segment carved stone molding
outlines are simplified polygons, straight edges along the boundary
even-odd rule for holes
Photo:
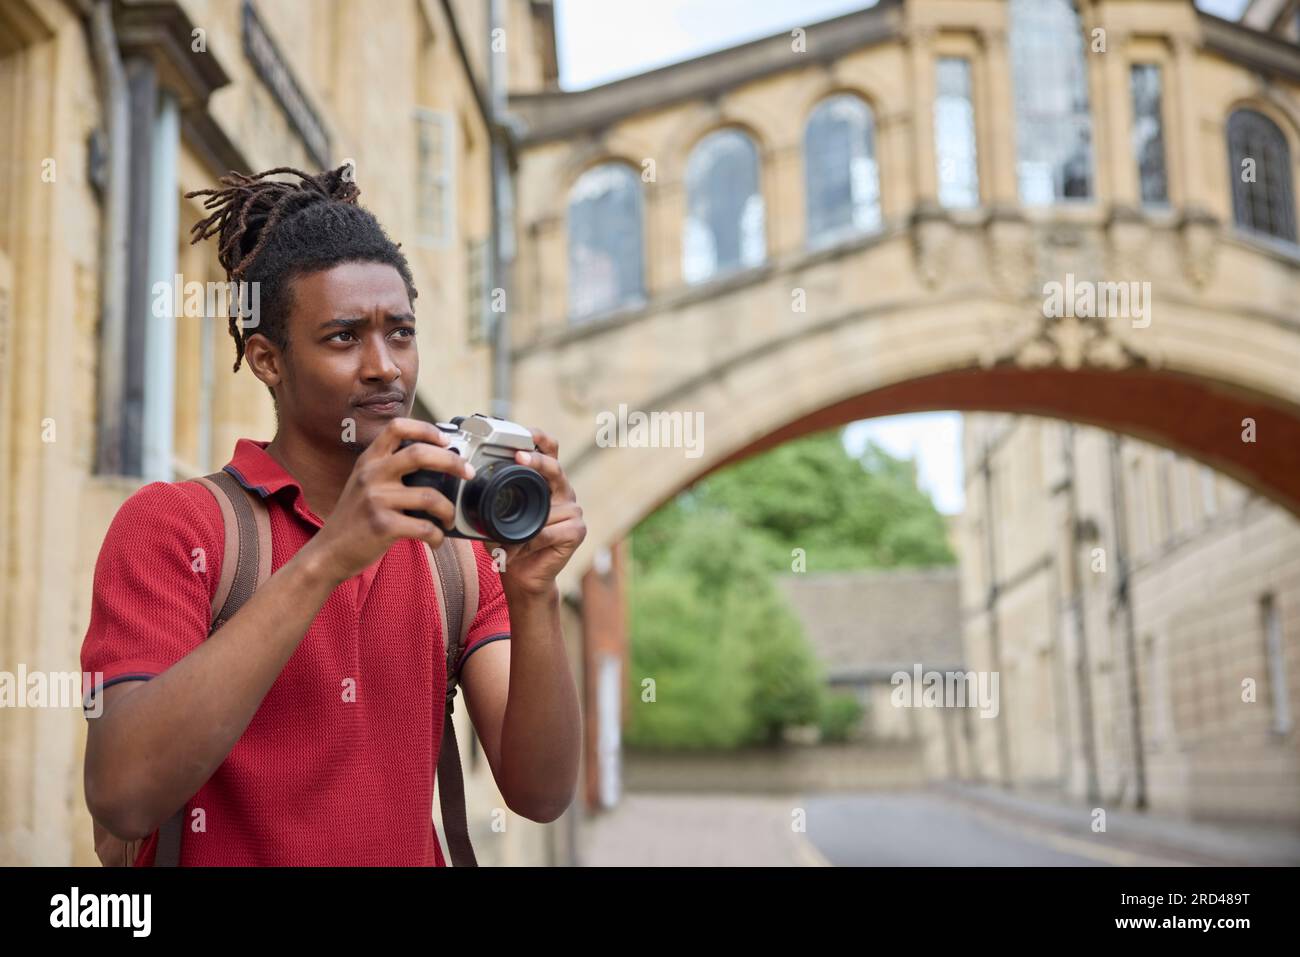
[[[1217,218],[1204,210],[1190,209],[1183,214],[1179,227],[1182,244],[1182,257],[1184,271],[1190,281],[1199,288],[1204,286],[1212,279],[1216,266],[1218,245],[1217,236],[1219,224]]]
[[[204,107],[212,93],[231,82],[214,49],[197,51],[193,48],[195,25],[184,8],[174,0],[116,0],[114,12],[115,26],[123,56],[147,56],[155,65],[162,85],[177,95],[182,108]]]
[[[989,51],[1006,51],[1008,40],[1008,30],[1003,26],[978,28],[977,36],[982,47]]]
[[[922,50],[926,50],[932,47],[938,36],[939,30],[938,25],[926,23],[914,25],[907,31],[906,38],[910,44]]]
[[[942,209],[931,204],[924,204],[914,211],[911,224],[912,244],[917,272],[923,284],[932,290],[938,287],[943,276],[947,271],[950,250],[954,233],[953,223]]]
[[[986,231],[990,269],[995,285],[1004,296],[1015,299],[1023,298],[1033,292],[1035,252],[1032,227],[1017,214],[1002,211],[990,216]]]
[[[1107,274],[1119,278],[1130,278],[1147,273],[1148,251],[1150,247],[1150,230],[1137,210],[1124,206],[1116,206],[1111,209],[1106,225],[1108,243],[1107,254]]]
[[[558,358],[560,368],[556,377],[558,396],[563,406],[571,412],[584,413],[596,406],[596,397],[593,392],[593,386],[597,378],[597,371],[594,364],[594,349],[565,349]]]
[[[1113,324],[1129,320],[1095,317],[1062,316],[1058,317],[1044,315],[1026,332],[1023,319],[994,320],[986,324],[985,345],[978,360],[983,368],[1014,367],[1027,369],[1056,368],[1070,370],[1093,368],[1117,370],[1129,368],[1153,368],[1161,364],[1158,352],[1152,347],[1138,349],[1127,339],[1116,334]]]

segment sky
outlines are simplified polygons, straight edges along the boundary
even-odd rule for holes
[[[929,412],[869,419],[849,424],[844,435],[844,446],[855,456],[860,455],[869,439],[896,457],[917,460],[919,487],[928,493],[939,511],[949,515],[962,512],[964,504],[963,475],[961,447],[961,415],[954,412]]]
[[[566,89],[581,89],[784,31],[873,6],[875,0],[556,0],[557,43],[562,86]],[[1200,8],[1217,15],[1236,19],[1248,0],[1196,0]]]
[[[875,5],[871,0],[673,0],[556,0],[557,44],[562,87],[571,90],[582,89]],[[869,437],[896,456],[917,459],[919,481],[943,514],[959,513],[964,506],[959,415],[955,413],[928,413],[868,420],[850,425],[844,439],[849,451],[857,455]],[[1238,17],[1249,0],[1196,0],[1202,10],[1231,19]]]

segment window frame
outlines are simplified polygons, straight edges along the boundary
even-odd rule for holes
[[[416,133],[415,151],[416,197],[414,207],[416,241],[422,248],[447,251],[455,246],[457,233],[456,200],[456,118],[453,112],[418,105],[413,111]],[[421,138],[426,125],[439,127],[442,156],[441,166],[431,174],[435,189],[440,189],[443,199],[440,228],[431,223],[426,222],[422,208],[426,171]]]
[[[935,94],[933,106],[934,140],[936,183],[936,198],[940,206],[946,209],[978,209],[983,205],[982,188],[979,165],[980,154],[978,140],[979,127],[976,109],[974,64],[968,55],[940,55],[935,58]],[[970,203],[948,203],[944,197],[943,155],[941,147],[940,118],[939,111],[941,98],[958,99],[955,94],[944,96],[940,81],[942,65],[947,62],[961,63],[965,68],[965,100],[970,110],[970,143],[972,148],[970,156],[974,201]]]

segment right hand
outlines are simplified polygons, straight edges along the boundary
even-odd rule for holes
[[[358,458],[335,507],[321,529],[308,546],[321,557],[325,571],[339,583],[363,571],[380,558],[394,542],[400,539],[420,539],[436,549],[445,538],[438,524],[404,514],[404,510],[421,510],[429,513],[449,528],[454,521],[454,504],[435,489],[405,486],[401,476],[421,468],[451,474],[466,479],[473,478],[472,465],[447,447],[450,438],[433,424],[409,418],[398,418],[391,421]],[[403,439],[414,439],[416,443],[398,451]]]

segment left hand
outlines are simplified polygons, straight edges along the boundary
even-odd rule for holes
[[[546,524],[534,538],[524,543],[508,545],[484,542],[490,554],[500,547],[506,556],[501,578],[505,592],[535,596],[547,595],[554,587],[556,577],[586,536],[586,526],[573,489],[558,460],[558,441],[540,429],[530,428],[536,448],[533,452],[517,452],[515,462],[534,468],[547,480],[551,493],[551,508]]]

